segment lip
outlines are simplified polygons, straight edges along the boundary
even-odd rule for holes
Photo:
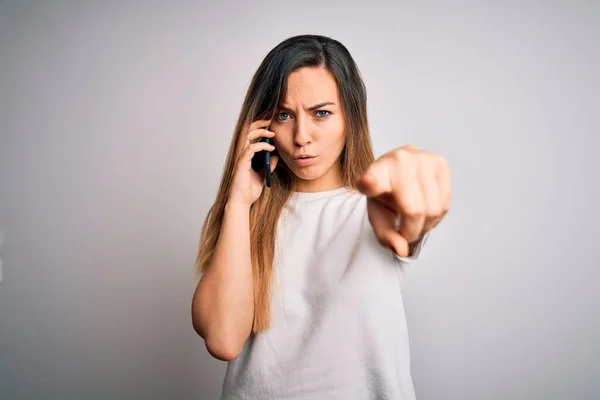
[[[301,158],[295,157],[294,160],[297,165],[302,166],[308,166],[315,162],[317,156],[312,156],[306,155],[305,158]]]
[[[310,154],[301,154],[299,155],[294,156],[294,159],[307,158],[313,158],[317,156]]]

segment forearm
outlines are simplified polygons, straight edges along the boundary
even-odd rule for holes
[[[250,334],[253,322],[254,308],[253,278],[250,251],[250,236],[249,217],[250,207],[239,203],[226,205],[223,222],[212,261],[199,283],[193,301],[193,320],[196,331],[205,339],[208,350],[216,357],[222,359],[235,358]]]

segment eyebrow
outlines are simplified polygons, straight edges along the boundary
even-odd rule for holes
[[[335,103],[333,102],[323,102],[325,103],[320,103],[312,106],[307,109],[307,111],[313,111],[328,105],[335,105]],[[279,109],[286,111],[292,111],[291,109],[283,105],[279,107],[281,108]]]

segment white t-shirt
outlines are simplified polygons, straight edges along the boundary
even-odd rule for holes
[[[383,399],[407,400],[416,399],[411,375],[409,340],[401,291],[405,265],[417,257],[428,236],[421,241],[410,258],[402,258],[378,242],[368,218],[365,195],[340,188],[323,192],[296,192],[283,210],[279,220],[274,269],[274,291],[272,301],[272,322],[269,330],[248,339],[240,356],[229,362],[223,386],[222,399],[330,400]]]

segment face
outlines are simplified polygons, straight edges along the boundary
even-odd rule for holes
[[[290,74],[288,81],[287,95],[282,106],[271,123],[271,129],[275,134],[275,145],[281,158],[296,177],[297,191],[304,192],[311,192],[331,190],[342,186],[341,171],[339,158],[345,144],[346,137],[344,116],[335,79],[327,69],[319,67],[304,67]]]

